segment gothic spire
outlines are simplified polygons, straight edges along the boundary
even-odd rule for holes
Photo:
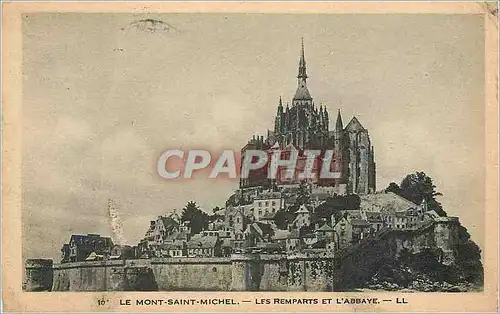
[[[277,108],[277,112],[279,113],[283,113],[283,105],[281,95],[279,98],[279,104]]]
[[[338,113],[336,122],[336,126],[335,127],[336,131],[340,131],[343,130],[343,124],[341,116],[341,112],[339,108],[338,110]]]
[[[306,65],[303,40],[302,38],[301,51],[298,73],[298,85],[297,90],[293,99],[294,100],[307,100],[312,101],[312,97],[311,97],[306,84],[307,80]]]
[[[306,68],[305,56],[304,49],[304,44],[303,39],[302,37],[301,48],[301,54],[299,64],[298,78],[301,79],[305,80],[303,81],[305,82],[308,76],[307,77]]]

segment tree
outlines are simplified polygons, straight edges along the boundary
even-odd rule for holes
[[[456,263],[459,267],[461,274],[467,282],[483,285],[482,284],[484,277],[484,273],[483,266],[481,260],[481,250],[477,244],[473,241],[471,239],[470,235],[465,227],[459,225],[458,234],[458,244],[456,248]]]
[[[191,234],[196,234],[207,228],[209,220],[209,215],[204,212],[200,209],[196,203],[190,200],[183,209],[181,219],[183,221],[188,221],[191,229]]]
[[[299,189],[297,193],[297,198],[295,204],[298,208],[299,207],[302,205],[307,203],[310,199],[311,195],[310,191],[310,187],[306,182],[302,181],[300,184]]]
[[[416,172],[408,175],[404,178],[399,187],[395,182],[391,182],[385,191],[388,192],[392,192],[404,198],[417,204],[421,203],[424,198],[427,202],[428,210],[433,210],[441,216],[447,216],[441,204],[436,200],[436,196],[441,196],[442,194],[436,191],[436,187],[433,183],[433,180],[423,172]]]
[[[281,210],[278,210],[274,218],[275,223],[278,228],[283,230],[287,229],[288,225],[293,222],[295,218],[295,214],[289,211],[283,209],[279,209]]]
[[[394,182],[391,182],[387,188],[385,190],[386,193],[391,192],[392,192],[398,195],[402,195],[402,191],[398,184]]]

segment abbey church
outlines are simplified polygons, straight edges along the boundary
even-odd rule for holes
[[[340,173],[340,178],[324,180],[318,179],[312,183],[321,186],[335,187],[337,192],[341,194],[367,194],[375,191],[375,172],[374,151],[368,132],[355,116],[344,126],[339,108],[333,129],[330,128],[330,115],[326,106],[317,106],[314,102],[307,85],[308,78],[303,41],[302,43],[297,79],[297,89],[291,103],[284,104],[280,96],[275,119],[274,130],[268,130],[266,139],[262,136],[254,136],[242,149],[242,157],[246,150],[252,149],[266,150],[270,152],[275,149],[285,150],[296,150],[300,152],[307,150],[319,150],[323,152],[327,150],[333,150],[333,157],[330,169]],[[250,173],[249,179],[241,179],[240,187],[244,188],[272,184],[265,175],[266,169]],[[286,180],[278,174],[277,185],[297,184],[299,180],[294,178]],[[316,167],[314,171],[320,171]]]

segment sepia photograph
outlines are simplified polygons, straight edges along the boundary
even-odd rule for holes
[[[442,296],[446,298],[498,294],[497,284],[486,284],[486,276],[495,282],[498,249],[497,208],[497,174],[490,172],[498,157],[497,127],[486,129],[497,122],[497,98],[488,106],[486,85],[497,85],[498,76],[490,83],[487,47],[496,55],[498,47],[487,46],[486,25],[497,24],[496,5],[471,3],[478,13],[357,13],[280,11],[276,12],[242,11],[179,12],[149,9],[122,11],[33,10],[18,13],[18,93],[15,117],[4,115],[3,191],[9,193],[9,174],[16,176],[16,216],[6,216],[10,202],[3,202],[3,224],[17,218],[19,255],[18,293],[47,298],[65,292],[97,292],[95,311],[135,309],[173,311],[165,306],[185,306],[185,312],[208,305],[234,311],[237,304],[260,305],[264,311],[281,310],[280,306],[308,306],[319,311],[340,311],[324,304],[363,306],[365,311],[406,304],[414,296]],[[141,297],[115,299],[108,293],[140,292]],[[16,159],[18,172],[6,171],[10,159]],[[17,137],[6,138],[13,127]],[[10,236],[4,227],[3,242]]]

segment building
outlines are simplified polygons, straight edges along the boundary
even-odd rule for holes
[[[203,236],[200,234],[196,234],[188,241],[186,246],[187,250],[187,257],[215,257],[222,256],[222,241],[216,236]]]
[[[352,244],[353,238],[353,226],[350,221],[346,216],[342,216],[341,218],[337,220],[333,227],[335,231],[335,238],[334,240],[336,245],[336,249],[341,249],[346,247]]]
[[[282,197],[280,192],[271,192],[269,193],[264,193],[255,197],[253,202],[252,213],[256,221],[260,221],[262,218],[272,216],[279,210],[284,208],[285,204],[284,200]]]
[[[287,184],[297,184],[299,180],[296,175],[302,171],[306,157],[303,152],[308,149],[320,150],[321,154],[317,157],[313,165],[312,172],[316,174],[316,179],[311,179],[312,182],[321,186],[330,186],[339,187],[339,191],[354,194],[366,194],[375,192],[375,173],[374,150],[370,140],[368,130],[363,127],[359,120],[354,116],[344,128],[340,110],[338,111],[334,129],[330,130],[330,116],[326,106],[317,106],[313,100],[307,85],[308,80],[303,42],[299,61],[297,89],[291,103],[284,104],[280,96],[278,104],[273,131],[269,130],[266,138],[262,136],[254,136],[241,150],[242,158],[247,150],[264,150],[270,155],[274,154],[276,150],[280,150],[282,160],[293,151],[297,151],[298,157],[297,165],[295,174],[290,177],[284,175],[285,168],[279,168],[276,178],[272,180],[268,178],[268,171],[267,167],[251,171],[249,177],[240,179],[240,188],[246,188],[260,186],[267,186]],[[328,150],[334,152],[329,167],[330,171],[340,172],[340,177],[335,179],[318,179],[322,163],[328,159],[324,153]]]
[[[257,222],[248,225],[244,233],[245,237],[245,246],[248,247],[256,246],[262,243],[266,243],[271,242],[274,231],[270,225],[263,223]]]
[[[190,231],[188,227],[181,223],[179,217],[175,211],[167,216],[159,216],[154,220],[150,220],[150,225],[143,239],[141,239],[138,245],[139,257],[145,256],[143,257],[159,256],[161,251],[160,246],[163,244],[172,244],[177,239],[184,240],[184,242],[188,240]]]
[[[98,234],[91,234],[83,235],[76,234],[72,235],[68,244],[63,245],[62,250],[63,255],[62,261],[74,262],[86,260],[91,254],[91,253],[95,253],[95,255],[110,256],[113,245],[111,238],[107,237],[102,237]]]
[[[187,257],[187,244],[185,243],[167,243],[159,246],[159,248],[161,252],[161,256],[164,257]]]

